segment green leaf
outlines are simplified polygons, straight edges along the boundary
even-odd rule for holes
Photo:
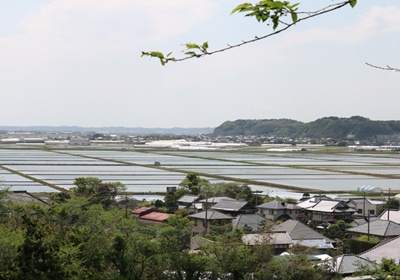
[[[165,66],[165,62],[163,58],[160,58],[160,63],[161,61],[162,66]]]
[[[274,15],[273,17],[272,15],[273,26],[273,30],[277,30],[276,29],[279,23],[279,16]]]
[[[173,53],[171,52],[167,54],[167,58],[168,57]]]
[[[357,0],[354,0],[350,2],[351,7],[354,8],[357,3]]]
[[[183,54],[194,56],[196,56],[196,53],[194,52],[187,52]]]
[[[195,48],[200,49],[200,48],[197,44],[187,43],[186,46],[188,49],[192,49]]]
[[[271,8],[276,9],[276,8],[278,9],[282,9],[283,5],[283,3],[278,1],[274,2],[273,1],[270,5]]]
[[[239,5],[230,13],[232,14],[240,10],[240,12],[242,12],[241,10],[244,8],[251,6],[252,8],[252,4],[248,3],[244,3],[244,4]]]
[[[160,52],[151,52],[150,54],[155,57],[164,58],[164,55]]]
[[[293,12],[291,15],[292,17],[293,23],[296,24],[298,19],[298,18],[297,14]]]

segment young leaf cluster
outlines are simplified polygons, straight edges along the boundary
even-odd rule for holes
[[[273,31],[278,27],[280,21],[280,17],[285,16],[290,13],[294,24],[296,24],[298,17],[296,12],[298,8],[296,7],[300,4],[289,5],[291,4],[287,1],[282,2],[280,1],[266,0],[268,1],[262,1],[254,5],[250,3],[245,3],[238,6],[233,10],[231,14],[238,12],[250,12],[245,15],[247,17],[255,17],[258,22],[265,22],[270,19],[272,20],[273,24]]]

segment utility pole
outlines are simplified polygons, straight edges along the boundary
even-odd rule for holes
[[[363,207],[363,217],[365,221],[365,201],[366,197],[365,192],[364,190],[364,194]]]
[[[128,213],[127,208],[128,210],[128,203],[127,194],[125,191],[125,200],[126,200],[125,204],[126,216],[126,220],[128,217]]]
[[[368,242],[370,239],[370,212],[368,209]]]
[[[206,200],[205,209],[206,207],[205,212],[205,231],[207,235],[208,226],[208,223],[207,218],[208,218],[207,216],[208,212],[207,207],[208,209],[208,192],[206,192]]]
[[[389,222],[390,208],[390,187],[389,189],[389,193],[388,202],[388,206],[387,211],[388,215],[387,218],[388,216],[388,220]]]

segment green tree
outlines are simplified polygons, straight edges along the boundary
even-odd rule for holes
[[[18,248],[19,251],[13,260],[12,269],[10,272],[10,279],[66,279],[75,272],[68,269],[64,263],[69,261],[63,258],[63,253],[59,250],[63,244],[63,240],[55,240],[51,238],[51,233],[49,225],[38,219],[32,218],[25,214],[22,219],[24,234],[24,241]]]
[[[80,177],[75,179],[74,184],[77,187],[71,188],[74,195],[78,197],[85,197],[89,199],[90,204],[102,204],[105,209],[109,208],[114,201],[116,195],[125,191],[126,187],[122,183],[118,182],[111,183],[103,183],[100,179],[93,177]]]
[[[198,194],[201,192],[202,188],[206,187],[210,185],[209,181],[203,178],[201,178],[195,173],[189,173],[186,177],[179,185],[180,186],[190,191],[190,193],[197,195]]]

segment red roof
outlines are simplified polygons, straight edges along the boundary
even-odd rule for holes
[[[162,222],[169,218],[169,214],[165,213],[152,212],[152,213],[147,214],[140,217],[138,218],[140,219],[149,220],[151,221]]]
[[[155,208],[147,207],[142,207],[133,211],[131,211],[131,214],[139,214],[149,210],[153,209]]]

